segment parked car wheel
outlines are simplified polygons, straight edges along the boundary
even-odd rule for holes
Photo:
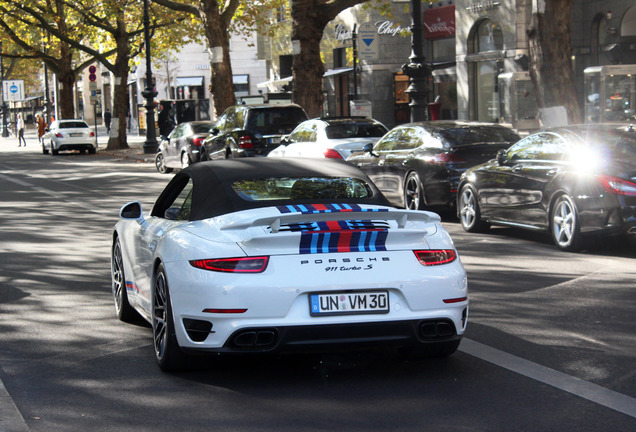
[[[191,165],[191,161],[187,151],[184,151],[181,156],[181,165],[182,169],[184,169]]]
[[[460,222],[464,230],[468,232],[482,232],[487,230],[490,226],[490,225],[482,220],[477,196],[473,187],[467,184],[462,187],[459,197],[459,214]]]
[[[563,194],[556,199],[552,208],[551,215],[551,232],[553,240],[559,249],[566,251],[579,251],[583,246],[583,240],[580,231],[579,217],[574,203],[567,195]]]
[[[49,150],[45,147],[44,141],[42,141],[42,153],[46,155],[49,154]]]
[[[156,360],[160,368],[164,371],[177,371],[183,369],[186,365],[187,357],[180,348],[177,341],[173,319],[167,278],[165,272],[164,266],[160,264],[155,277],[153,295],[152,318],[152,325],[154,338],[154,345]]]
[[[416,172],[410,172],[405,180],[404,189],[404,205],[406,209],[417,210],[422,208],[422,194],[421,185],[419,177]]]
[[[162,152],[158,152],[155,158],[155,166],[158,172],[164,174],[172,172],[172,168],[168,168],[165,164],[164,156],[163,156]]]

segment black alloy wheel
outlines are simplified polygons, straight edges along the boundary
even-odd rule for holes
[[[133,320],[136,316],[136,312],[129,303],[126,288],[126,282],[120,242],[118,237],[113,244],[111,261],[112,289],[115,305],[117,317],[122,321],[129,322]]]
[[[186,366],[187,361],[187,357],[179,347],[176,336],[172,313],[168,283],[164,267],[161,263],[156,272],[153,285],[152,319],[153,339],[156,361],[161,370],[167,372],[183,370]]]
[[[422,208],[422,193],[420,180],[418,175],[414,172],[410,172],[406,178],[404,185],[404,198],[403,196],[404,208],[412,210],[417,210]]]

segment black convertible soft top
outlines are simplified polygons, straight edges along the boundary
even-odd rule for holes
[[[269,206],[286,205],[297,203],[333,203],[334,199],[316,198],[309,200],[273,200],[255,201],[242,199],[231,186],[238,180],[252,180],[274,178],[300,178],[304,177],[345,178],[359,179],[368,184],[372,192],[369,198],[338,199],[338,203],[348,203],[390,206],[387,200],[367,176],[356,167],[344,161],[329,159],[291,158],[243,158],[237,159],[202,162],[194,164],[176,174],[158,198],[152,210],[152,216],[164,217],[165,212],[191,179],[193,187],[190,215],[190,220],[200,220],[238,211]]]

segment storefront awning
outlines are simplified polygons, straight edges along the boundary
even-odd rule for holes
[[[202,75],[197,77],[177,77],[175,81],[175,85],[176,87],[187,86],[202,86],[203,84],[203,79]]]

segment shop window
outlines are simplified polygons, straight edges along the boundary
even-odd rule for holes
[[[236,97],[244,96],[248,96],[250,94],[249,85],[249,75],[246,74],[242,75],[233,75],[233,79],[234,91]]]

